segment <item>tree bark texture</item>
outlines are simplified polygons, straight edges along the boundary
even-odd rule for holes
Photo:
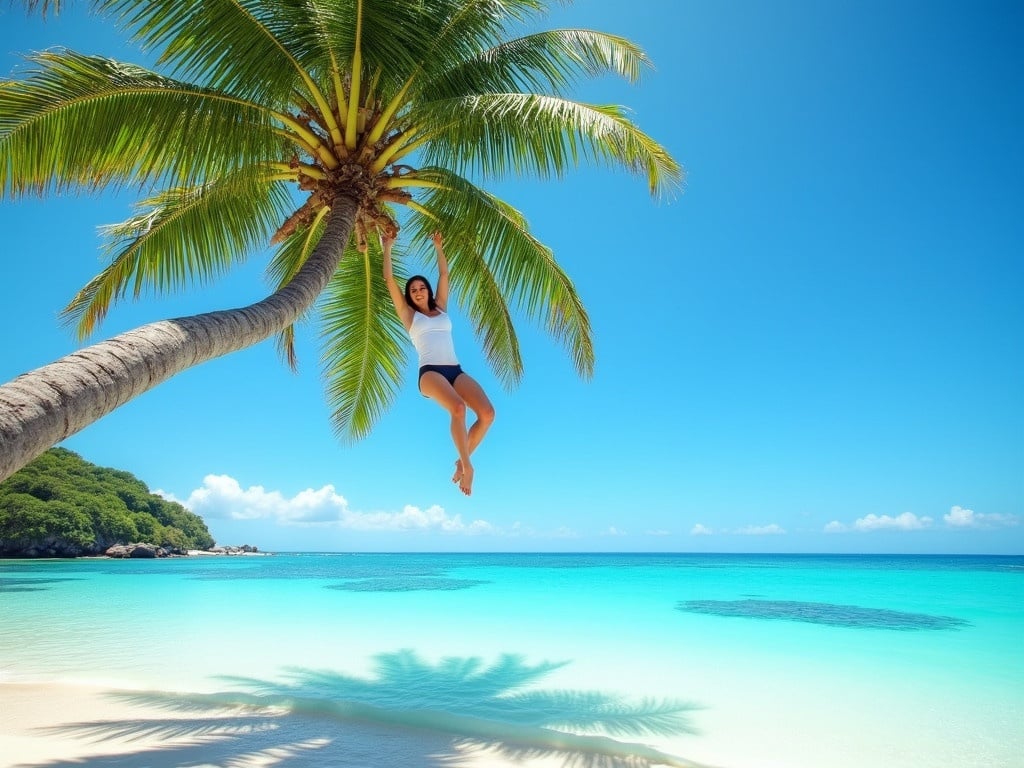
[[[195,365],[253,345],[283,330],[311,307],[336,271],[351,233],[357,210],[357,201],[341,195],[334,200],[324,234],[305,264],[288,284],[272,295],[250,306],[151,323],[83,349],[20,376],[0,387],[0,482],[51,447],[158,384]]]

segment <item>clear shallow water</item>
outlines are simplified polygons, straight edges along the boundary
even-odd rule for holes
[[[398,712],[422,709],[504,723],[606,734],[718,765],[841,768],[850,765],[1024,767],[1024,558],[729,555],[304,555],[159,560],[0,561],[0,681],[79,681],[164,691],[246,691]]]

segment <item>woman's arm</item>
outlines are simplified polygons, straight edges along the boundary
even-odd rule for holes
[[[447,311],[447,307],[449,290],[449,269],[447,260],[443,250],[442,239],[442,235],[440,231],[436,231],[432,233],[432,238],[436,252],[439,274],[435,295],[435,302],[442,311]]]
[[[381,241],[383,253],[383,273],[386,284],[397,314],[399,318],[407,329],[411,326],[414,310],[406,303],[404,294],[397,284],[393,274],[391,251],[396,238],[393,232],[381,232]]]

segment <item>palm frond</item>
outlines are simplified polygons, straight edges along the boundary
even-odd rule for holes
[[[525,92],[562,93],[580,80],[613,74],[633,83],[637,82],[643,68],[651,66],[651,62],[637,45],[622,37],[584,29],[561,29],[540,32],[504,42],[478,53],[454,67],[438,74],[423,90],[427,98],[434,100],[484,93]]]
[[[23,0],[28,12],[33,12],[39,7],[41,12],[44,17],[51,12],[57,16],[65,6],[68,0]]]
[[[450,0],[439,0],[429,6],[416,2],[393,2],[389,0],[310,0],[323,31],[323,48],[330,51],[336,60],[348,64],[353,60],[355,52],[354,30],[358,3],[362,9],[362,22],[359,46],[364,73],[371,72],[376,74],[377,99],[390,100],[400,89],[402,84],[418,67],[431,43],[429,33],[430,17]]]
[[[322,362],[331,422],[335,432],[342,440],[352,441],[364,437],[396,398],[407,356],[406,334],[392,307],[382,272],[382,258],[378,244],[371,242],[364,254],[350,247],[319,304],[322,321]],[[401,257],[394,253],[397,267]]]
[[[267,268],[267,276],[278,289],[290,281],[306,261],[320,239],[325,228],[323,221],[329,209],[324,207],[315,216],[312,222],[306,228],[298,229],[281,244]],[[291,370],[297,370],[298,362],[295,345],[294,323],[279,334],[276,341],[276,347],[280,355]]]
[[[27,78],[0,83],[0,194],[13,196],[74,188],[97,189],[109,185],[163,181],[189,185],[230,172],[234,168],[269,159],[280,151],[281,139],[274,135],[269,113],[255,104],[164,77],[143,68],[100,57],[86,56],[69,51],[51,51],[32,55]]]
[[[506,300],[515,300],[516,307],[541,326],[567,350],[579,375],[589,378],[593,374],[594,352],[590,320],[572,282],[555,260],[551,251],[533,236],[522,213],[466,180],[442,168],[432,167],[416,172],[418,177],[437,182],[441,187],[429,191],[422,204],[440,223],[423,218],[413,219],[414,232],[422,238],[439,226],[445,234],[445,244],[453,265],[451,279],[457,295],[475,323],[489,361],[505,383],[516,383],[522,366]]]
[[[453,244],[462,241],[475,242],[473,247],[446,247],[452,258],[452,263],[460,263],[458,274],[453,273],[451,279],[460,306],[464,309],[474,325],[474,333],[482,348],[486,359],[506,390],[511,390],[520,383],[524,369],[521,351],[511,312],[499,286],[484,257],[480,247],[481,240],[470,241],[471,233],[462,234],[453,227],[447,227],[445,232],[451,232]]]
[[[662,147],[635,126],[620,107],[588,105],[558,97],[516,93],[475,95],[429,103],[417,109],[412,119],[426,126],[433,139],[423,149],[425,164],[452,168],[461,173],[475,170],[492,177],[533,174],[543,178],[558,176],[586,161],[624,169],[636,175],[645,176],[651,193],[656,196],[672,192],[682,181],[682,169]]]
[[[445,62],[469,60],[481,49],[499,40],[503,31],[513,20],[526,18],[524,11],[538,11],[540,5],[536,2],[495,3],[490,0],[469,0],[462,2],[447,0],[443,12],[426,14],[423,22],[434,25],[429,32],[430,49],[422,61],[422,68],[428,72],[445,66]]]
[[[308,87],[311,82],[308,69],[301,60],[304,52],[317,43],[316,28],[307,21],[305,2],[263,2],[259,0],[206,0],[202,2],[184,2],[180,0],[98,0],[99,10],[115,16],[131,37],[145,47],[162,50],[157,64],[168,67],[175,75],[247,98],[255,98],[278,108],[287,103],[289,94],[300,84],[311,98],[320,95]]]
[[[364,31],[363,60],[368,69],[382,69],[381,94],[385,103],[392,102],[386,123],[390,124],[392,114],[401,116],[409,104],[422,100],[421,91],[445,72],[456,70],[502,40],[507,29],[545,11],[547,3],[542,0],[433,0],[429,3],[396,3],[385,0],[364,0]],[[370,140],[377,141],[382,134],[378,131]]]
[[[255,248],[263,246],[292,202],[283,184],[265,182],[267,170],[251,166],[197,187],[168,189],[138,204],[139,213],[124,222],[102,228],[110,264],[77,294],[62,313],[67,323],[75,325],[79,337],[88,336],[104,318],[113,302],[130,295],[137,299],[146,288],[155,293],[164,293],[193,285],[207,283],[226,271]]]

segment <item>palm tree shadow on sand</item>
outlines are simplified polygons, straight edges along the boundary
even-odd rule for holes
[[[488,667],[478,658],[446,658],[436,665],[428,664],[410,650],[376,656],[375,678],[362,679],[327,670],[289,669],[280,681],[235,677],[225,678],[232,690],[209,694],[158,692],[116,692],[109,694],[126,703],[167,711],[174,716],[72,723],[46,728],[45,732],[102,742],[112,740],[148,742],[131,752],[34,763],[33,768],[73,766],[88,768],[167,768],[186,765],[242,766],[271,765],[281,768],[400,766],[407,768],[459,768],[484,750],[513,762],[536,759],[567,768],[642,768],[658,765],[692,768],[698,764],[625,738],[695,733],[688,714],[698,706],[681,701],[644,699],[637,703],[595,691],[545,690],[529,686],[565,663],[544,662],[530,667],[519,656],[505,655]]]

